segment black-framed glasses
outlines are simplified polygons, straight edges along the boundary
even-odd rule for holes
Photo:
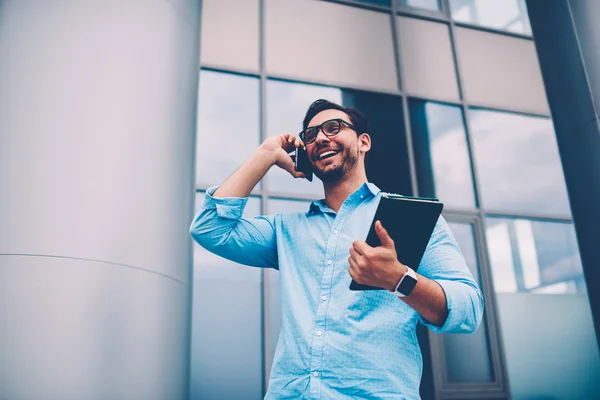
[[[321,131],[328,137],[334,136],[338,134],[341,129],[343,124],[354,130],[356,130],[355,126],[350,123],[345,121],[342,119],[332,119],[328,120],[317,126],[309,127],[299,134],[300,138],[304,143],[306,145],[313,143],[316,139],[318,135],[319,131]]]

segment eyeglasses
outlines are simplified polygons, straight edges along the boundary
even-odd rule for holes
[[[317,126],[309,127],[299,134],[300,138],[304,143],[306,145],[310,144],[316,141],[319,131],[323,132],[325,136],[329,137],[337,135],[340,131],[343,124],[354,130],[356,130],[355,126],[341,119],[332,119],[328,120]]]

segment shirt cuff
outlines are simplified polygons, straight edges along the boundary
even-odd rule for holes
[[[477,291],[473,288],[463,282],[448,280],[435,280],[440,285],[444,291],[446,299],[448,315],[444,325],[440,327],[429,322],[421,317],[421,323],[429,328],[435,333],[449,332],[456,333],[465,333],[472,332],[477,328],[478,322],[483,311],[482,309],[478,310],[476,309],[482,302],[472,296],[478,297]]]
[[[217,215],[222,218],[230,219],[234,219],[236,220],[241,218],[246,205],[248,201],[248,197],[243,198],[231,197],[221,198],[213,197],[213,193],[218,189],[218,186],[213,186],[206,191],[203,207],[205,209],[216,209]]]

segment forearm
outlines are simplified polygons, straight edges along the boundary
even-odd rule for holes
[[[264,176],[270,168],[275,162],[275,157],[272,151],[265,149],[261,146],[256,150],[252,156],[243,163],[241,167],[237,169],[234,173],[225,180],[214,193],[213,196],[218,198],[235,197],[241,198],[248,197],[252,190]]]
[[[443,326],[448,316],[447,302],[445,293],[441,286],[435,281],[418,274],[418,279],[417,283],[409,296],[400,298],[407,304],[420,314],[424,319],[437,326]]]

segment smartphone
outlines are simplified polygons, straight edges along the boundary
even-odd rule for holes
[[[296,171],[303,172],[308,180],[312,182],[313,178],[313,170],[306,151],[303,147],[298,147],[295,153],[294,166]]]

